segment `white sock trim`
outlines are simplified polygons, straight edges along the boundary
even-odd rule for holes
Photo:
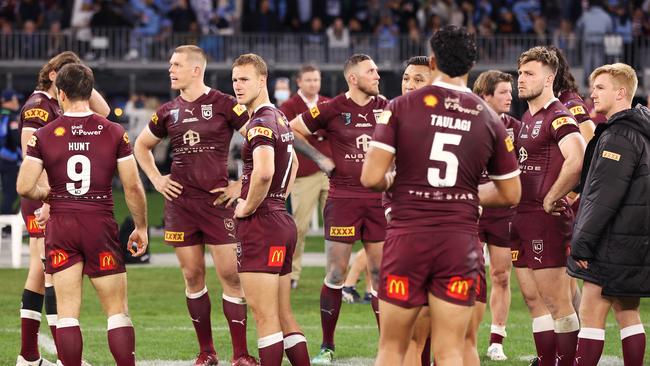
[[[61,328],[72,327],[80,327],[79,320],[75,318],[62,318],[57,320],[57,329]]]
[[[207,286],[203,288],[203,289],[196,293],[190,293],[187,289],[185,290],[186,296],[187,298],[192,299],[196,299],[202,296],[208,292]]]
[[[123,327],[133,327],[132,321],[128,315],[123,313],[119,313],[111,316],[107,319],[107,330],[111,331],[110,330]]]
[[[501,326],[493,324],[491,324],[491,328],[490,329],[491,333],[493,333],[501,336],[505,338],[506,336],[507,338],[506,326]]]
[[[45,283],[44,286],[46,288],[53,287],[53,284],[51,283]]]
[[[548,331],[554,331],[554,321],[551,315],[547,314],[539,317],[534,318],[532,322],[532,327],[533,333],[543,332]]]
[[[328,282],[327,283],[327,279],[324,279],[324,285],[327,287],[335,290],[339,290],[343,288],[345,286],[343,285],[338,285],[332,284]]]
[[[48,325],[49,326],[56,326],[58,317],[56,314],[47,314],[46,317]]]
[[[376,291],[373,289],[372,288],[370,292],[373,297],[378,297],[378,295],[377,291]]]
[[[578,333],[578,338],[594,340],[599,341],[604,341],[605,339],[605,329],[593,328],[581,328],[579,334]]]
[[[282,332],[278,332],[258,339],[258,349],[264,348],[284,341],[283,334]]]
[[[576,312],[569,315],[555,320],[554,321],[554,328],[556,333],[568,333],[578,331],[580,328],[579,320]]]
[[[284,350],[289,349],[302,342],[307,342],[305,336],[301,334],[293,334],[283,339],[285,340],[284,341]]]
[[[239,305],[244,305],[247,303],[246,302],[245,298],[233,297],[229,296],[224,293],[222,293],[222,299],[228,302],[233,303]]]
[[[20,309],[20,317],[37,321],[41,322],[41,312],[25,309]]]
[[[625,339],[625,338],[639,334],[644,334],[645,332],[643,324],[638,324],[630,326],[624,328],[620,330],[620,334],[621,340]]]

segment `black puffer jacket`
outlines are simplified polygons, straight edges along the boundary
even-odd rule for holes
[[[568,260],[569,275],[603,286],[603,295],[650,297],[650,109],[639,105],[613,115],[607,123],[597,127],[595,136],[588,145],[581,179],[583,191],[571,245],[571,256]],[[577,267],[574,260],[588,260],[589,268],[584,270]]]

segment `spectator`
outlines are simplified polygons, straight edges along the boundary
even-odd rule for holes
[[[31,20],[37,28],[43,23],[44,17],[44,10],[40,2],[36,0],[23,0],[19,2],[18,11],[19,20],[22,25]]]
[[[623,42],[623,59],[626,64],[634,66],[633,48],[632,44],[633,38],[632,20],[630,14],[624,6],[615,6],[613,18],[613,32],[621,37]]]
[[[407,26],[406,47],[402,48],[409,54],[405,55],[401,55],[404,60],[411,55],[416,54],[423,54],[423,45],[424,44],[422,34],[418,25],[416,17],[410,17],[407,21]]]
[[[280,25],[277,20],[277,14],[271,9],[269,0],[262,0],[259,6],[259,10],[256,15],[254,23],[255,23],[251,29],[255,32],[263,33],[267,33],[278,32],[280,29]]]
[[[27,59],[40,57],[37,53],[40,48],[39,43],[38,34],[36,34],[36,24],[33,20],[28,20],[23,23],[22,33],[20,37],[20,44],[22,57]]]
[[[16,92],[10,90],[5,90],[2,94],[0,98],[1,105],[0,110],[0,177],[2,188],[2,202],[0,205],[0,214],[5,215],[17,213],[13,206],[17,199],[16,186],[16,180],[21,158],[19,127],[19,103]]]
[[[434,34],[440,29],[442,28],[443,24],[442,18],[437,14],[433,13],[430,17],[427,23],[426,30],[425,35],[426,33],[426,38],[429,38]],[[420,54],[422,53],[417,53]]]
[[[310,27],[310,32],[306,34],[305,39],[307,43],[311,44],[315,44],[322,45],[324,41],[323,26],[321,19],[318,17],[316,17],[311,20]]]
[[[577,48],[576,50],[577,41],[576,36],[572,28],[571,22],[567,19],[563,19],[560,21],[560,25],[553,33],[553,44],[557,47],[562,50],[566,57],[568,61],[571,65],[578,59]]]
[[[290,80],[285,77],[280,77],[275,80],[274,93],[273,95],[275,102],[276,107],[280,108],[290,97],[291,93],[290,84]]]
[[[195,31],[197,28],[197,18],[193,10],[190,8],[187,0],[177,0],[171,10],[167,13],[167,17],[172,21],[173,27],[172,28],[174,32],[186,32]]]
[[[215,15],[213,18],[214,27],[213,32],[223,35],[232,35],[238,27],[237,26],[239,16],[237,13],[237,7],[234,0],[219,0],[215,11]]]
[[[519,22],[516,19],[513,12],[508,8],[504,7],[499,10],[499,18],[497,22],[497,29],[496,31],[498,34],[509,35],[519,34],[520,32]]]
[[[213,14],[213,0],[190,0],[191,8],[195,11],[196,18],[201,34],[206,35],[210,32],[210,24]],[[252,31],[252,29],[243,29],[246,31]],[[251,12],[250,17],[254,16]],[[177,5],[178,8],[178,2]]]
[[[399,32],[399,28],[394,23],[393,16],[388,12],[386,12],[382,15],[380,24],[376,27],[375,34],[377,37],[377,45],[379,49],[386,49],[384,50],[394,49],[397,47]]]
[[[512,9],[519,24],[520,32],[523,33],[528,33],[532,31],[533,27],[534,17],[539,16],[541,11],[540,4],[538,0],[519,0],[513,5]]]
[[[549,41],[549,35],[547,31],[547,27],[546,20],[543,16],[535,16],[534,18],[532,31],[535,37],[536,44],[543,45],[547,45]]]
[[[331,48],[343,48],[347,49],[350,45],[350,40],[349,29],[344,25],[342,17],[337,17],[334,21],[332,25],[326,30],[326,34],[328,39],[328,46]]]
[[[124,59],[129,60],[133,60],[141,57],[145,60],[149,57],[150,49],[153,39],[153,37],[157,36],[161,30],[161,23],[162,19],[156,8],[153,0],[145,0],[144,4],[139,10],[138,23],[131,33],[130,45],[131,49]]]
[[[577,23],[577,33],[582,39],[583,44],[582,51],[583,63],[584,85],[588,85],[588,81],[586,77],[596,68],[604,64],[604,39],[605,35],[613,31],[613,25],[611,17],[603,8],[601,0],[589,0],[590,8],[584,12]]]

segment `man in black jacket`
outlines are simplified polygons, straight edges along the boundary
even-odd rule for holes
[[[596,112],[606,114],[608,122],[597,127],[595,136],[588,145],[581,179],[583,194],[571,245],[571,256],[568,260],[568,271],[570,275],[584,280],[583,295],[580,310],[581,327],[575,359],[576,364],[589,366],[597,364],[604,346],[605,324],[608,309],[613,308],[620,330],[625,365],[642,365],[646,342],[644,329],[639,314],[639,297],[650,297],[650,109],[642,106],[630,107],[637,87],[636,72],[628,65],[617,63],[599,67],[591,75],[592,95]]]

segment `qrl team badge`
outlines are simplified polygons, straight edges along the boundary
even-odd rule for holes
[[[375,120],[375,122],[379,121],[383,111],[383,109],[373,109],[373,113]]]
[[[210,119],[212,116],[213,115],[212,104],[208,104],[210,105],[201,105],[202,117],[205,119]]]

